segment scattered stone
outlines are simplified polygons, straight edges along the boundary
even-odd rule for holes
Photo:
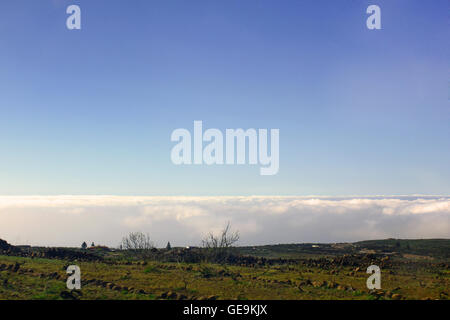
[[[314,281],[313,280],[312,285],[317,288],[322,287],[327,287],[327,282],[325,281]]]
[[[75,290],[71,290],[73,291],[63,291],[60,293],[60,297],[67,300],[78,300],[82,295],[81,291]]]
[[[370,294],[373,296],[374,296],[378,299],[386,294],[385,293],[383,290],[379,289],[374,289],[376,290],[370,290],[369,293]]]
[[[329,287],[327,288],[333,289],[338,287],[338,284],[334,282],[329,282],[327,286]]]

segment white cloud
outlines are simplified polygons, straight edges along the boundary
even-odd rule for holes
[[[0,237],[14,243],[27,243],[35,245],[68,245],[77,246],[84,241],[116,246],[124,235],[132,231],[148,232],[159,246],[163,246],[168,241],[175,245],[198,245],[202,237],[210,231],[218,232],[229,220],[241,233],[241,244],[256,244],[304,242],[335,242],[392,237],[399,238],[448,238],[450,234],[450,197],[445,196],[359,197],[288,197],[272,196],[228,197],[142,197],[120,196],[0,196]]]

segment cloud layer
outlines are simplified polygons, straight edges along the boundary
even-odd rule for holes
[[[0,237],[15,244],[26,244],[50,246],[79,246],[82,241],[117,246],[123,236],[132,231],[148,232],[158,246],[164,246],[168,240],[174,245],[199,245],[202,237],[210,231],[217,232],[229,221],[241,234],[240,245],[304,242],[339,242],[386,238],[450,238],[450,196],[360,197],[281,197],[261,196],[239,197],[140,197],[118,196],[0,196]]]

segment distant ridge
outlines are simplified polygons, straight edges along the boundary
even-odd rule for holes
[[[2,251],[6,251],[14,247],[7,242],[7,241],[0,239],[0,250]]]

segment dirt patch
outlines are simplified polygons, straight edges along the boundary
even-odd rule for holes
[[[403,254],[403,257],[408,259],[415,260],[426,260],[430,261],[434,260],[434,258],[430,256],[417,255],[413,254]]]

